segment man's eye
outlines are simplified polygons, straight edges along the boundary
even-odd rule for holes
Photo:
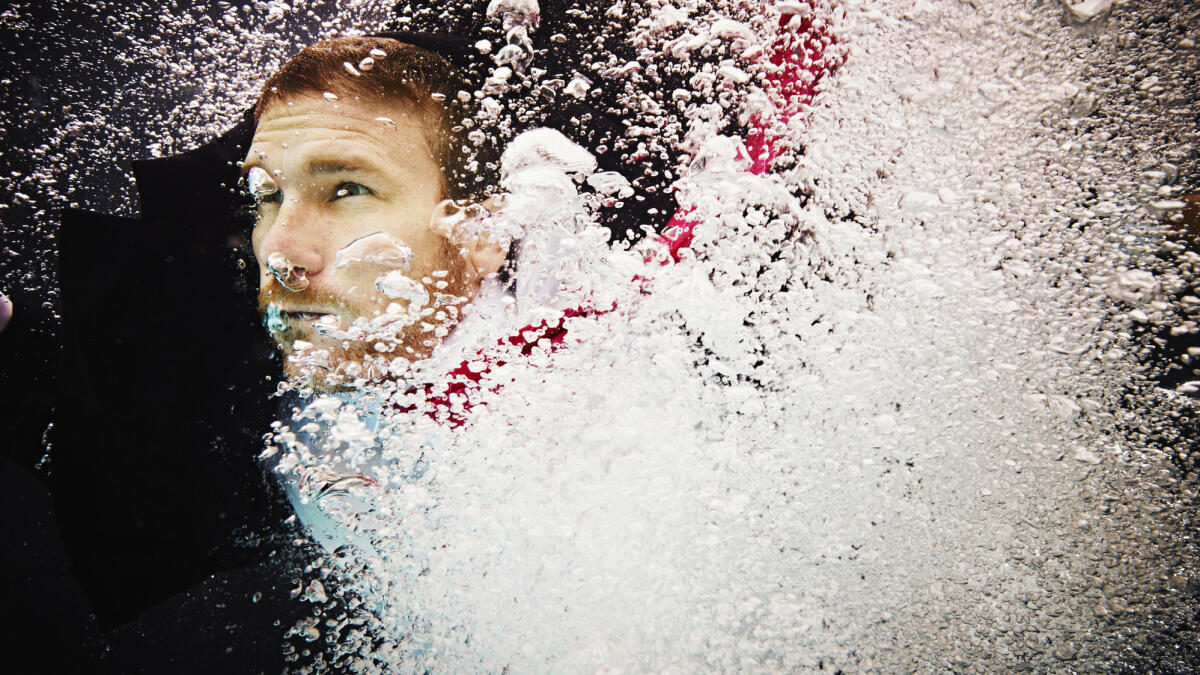
[[[374,194],[371,190],[363,185],[351,182],[345,182],[338,185],[335,191],[334,200],[345,197]]]

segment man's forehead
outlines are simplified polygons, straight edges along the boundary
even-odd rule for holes
[[[264,152],[288,144],[323,141],[346,141],[364,143],[391,149],[403,149],[418,140],[428,146],[422,119],[409,104],[389,101],[366,103],[356,100],[344,101],[312,96],[274,104],[264,112],[257,125],[247,160],[261,160]]]

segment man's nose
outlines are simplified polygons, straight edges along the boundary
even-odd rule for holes
[[[326,235],[316,214],[303,200],[284,200],[262,243],[261,250],[264,262],[277,278],[288,269],[295,270],[310,278],[320,273],[327,265]]]

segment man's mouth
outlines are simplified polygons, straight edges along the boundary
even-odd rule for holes
[[[313,325],[319,330],[337,330],[340,326],[340,321],[337,314],[319,309],[286,309],[273,303],[268,305],[264,314],[264,322],[269,331],[276,334],[282,334],[299,325]]]
[[[334,316],[331,314],[322,312],[308,311],[293,311],[285,310],[280,313],[285,319],[294,320],[302,320],[306,321],[317,320],[327,316]]]

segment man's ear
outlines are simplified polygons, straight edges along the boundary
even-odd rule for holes
[[[507,247],[492,241],[485,232],[474,235],[468,235],[469,239],[461,239],[464,233],[457,231],[455,219],[446,212],[464,208],[460,204],[446,201],[439,204],[431,223],[433,231],[455,244],[479,279],[498,272],[505,262],[508,254]],[[500,207],[492,197],[478,204],[494,215]]]
[[[494,214],[498,213],[500,209],[500,205],[496,197],[497,196],[490,196],[485,201],[480,204],[491,213]]]
[[[491,242],[486,234],[481,234],[472,241],[466,242],[462,247],[465,251],[465,256],[467,261],[475,271],[477,278],[481,279],[487,276],[498,272],[506,261],[508,252],[507,248]]]
[[[487,233],[484,233],[468,246],[468,261],[475,269],[479,279],[498,272],[507,260],[509,244],[503,245],[490,239]],[[499,213],[500,206],[495,197],[490,197],[480,204],[491,214]]]

